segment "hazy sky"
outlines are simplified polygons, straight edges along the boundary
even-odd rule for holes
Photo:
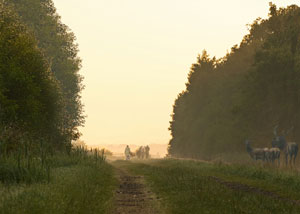
[[[80,50],[80,56],[83,60],[83,66],[81,73],[85,78],[84,83],[86,87],[83,93],[83,100],[87,117],[85,127],[80,129],[87,144],[133,144],[168,143],[170,136],[168,129],[172,107],[177,94],[185,88],[185,84],[191,64],[195,62],[198,53],[205,49],[213,56],[222,57],[235,44],[239,43],[247,31],[246,25],[258,17],[267,17],[268,9],[270,0],[212,0],[208,1],[198,0],[53,0],[63,22],[69,26],[76,35]],[[281,6],[300,3],[300,1],[284,0],[273,1],[276,5]]]

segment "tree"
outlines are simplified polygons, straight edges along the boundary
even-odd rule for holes
[[[61,107],[61,98],[57,82],[50,71],[49,66],[42,53],[37,46],[37,42],[33,36],[28,32],[26,27],[21,23],[18,16],[14,13],[12,9],[0,2],[0,84],[0,126],[2,131],[1,135],[2,141],[6,136],[6,142],[8,144],[8,149],[14,149],[22,138],[31,139],[41,138],[45,139],[52,130],[56,129],[56,124],[59,120],[59,110]]]
[[[269,18],[266,22],[266,31],[268,33],[260,50],[256,52],[254,59],[254,63],[249,73],[247,93],[243,104],[252,106],[251,111],[245,112],[248,116],[253,118],[254,113],[256,115],[254,118],[265,118],[259,122],[261,130],[271,129],[278,123],[282,130],[286,130],[293,126],[296,130],[300,128],[299,120],[300,114],[299,108],[300,104],[299,95],[300,97],[300,86],[299,88],[300,78],[299,69],[300,57],[299,41],[300,35],[300,25],[298,21],[300,17],[300,9],[297,5],[292,5],[286,8],[281,8],[277,9],[275,5],[270,4]],[[257,121],[249,120],[249,126],[250,130],[257,126]],[[299,132],[295,131],[294,136],[290,136],[294,140],[300,138]]]
[[[274,4],[270,4],[269,19],[258,18],[249,27],[249,34],[245,35],[241,43],[232,47],[231,52],[221,59],[209,58],[206,52],[199,56],[196,63],[192,65],[185,91],[181,92],[175,101],[170,128],[172,138],[169,143],[169,154],[174,156],[200,158],[211,158],[217,155],[237,153],[245,150],[243,141],[249,137],[262,146],[271,146],[273,126],[279,124],[282,130],[286,130],[292,126],[299,130],[300,124],[299,98],[300,94],[300,58],[299,51],[300,25],[298,21],[300,17],[300,8],[294,5],[284,8],[277,9]],[[293,136],[288,136],[294,140],[300,139],[300,133],[295,130]]]
[[[57,13],[52,0],[12,0],[6,3],[8,4],[12,4],[22,20],[38,41],[38,46],[42,51],[46,58],[50,67],[50,69],[58,83],[62,96],[61,123],[56,125],[60,126],[60,133],[53,136],[53,142],[63,142],[69,146],[71,145],[71,141],[77,139],[80,134],[78,130],[79,126],[83,125],[84,121],[83,111],[83,107],[81,103],[81,97],[80,93],[83,88],[82,82],[82,78],[78,73],[81,67],[81,59],[77,56],[78,52],[78,47],[75,43],[75,37],[68,27],[61,22],[60,17]]]

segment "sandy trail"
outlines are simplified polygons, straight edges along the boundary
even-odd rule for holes
[[[112,214],[129,214],[127,213],[134,214],[158,214],[162,213],[159,208],[159,203],[158,199],[149,189],[146,185],[143,176],[135,176],[131,174],[125,170],[118,167],[116,167],[116,173],[118,177],[120,184],[118,189],[115,194],[115,208]]]

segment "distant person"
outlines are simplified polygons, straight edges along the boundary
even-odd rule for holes
[[[131,152],[129,146],[127,145],[125,149],[125,154],[126,160],[130,160]]]
[[[144,159],[145,157],[145,150],[144,146],[142,146],[140,147],[141,153],[141,159]]]
[[[149,151],[150,153],[150,147],[147,145],[145,148],[145,158],[147,159],[151,158],[150,157]]]
[[[141,147],[139,147],[136,151],[136,155],[138,159],[141,159],[142,153],[141,155],[142,150],[141,152]]]

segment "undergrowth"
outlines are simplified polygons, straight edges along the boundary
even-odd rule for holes
[[[111,208],[112,204],[113,191],[116,185],[116,181],[113,175],[112,167],[106,163],[104,156],[95,152],[79,151],[74,150],[71,154],[56,154],[48,157],[44,163],[38,158],[31,160],[29,168],[26,163],[26,159],[22,159],[18,165],[18,160],[12,157],[5,160],[0,160],[0,192],[0,213],[10,214],[18,213],[27,214],[52,213],[50,214],[61,213],[108,213]]]

